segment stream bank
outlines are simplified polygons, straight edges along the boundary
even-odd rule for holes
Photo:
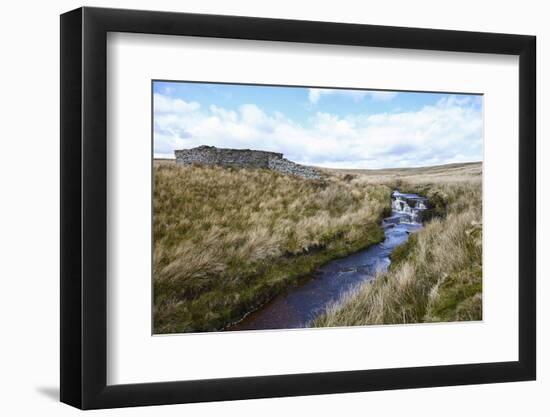
[[[429,208],[427,199],[416,194],[402,193],[396,190],[392,194],[392,208],[391,215],[383,219],[382,224],[385,237],[382,242],[340,259],[333,260],[322,266],[301,284],[292,287],[255,311],[249,314],[239,322],[225,329],[229,331],[304,328],[314,319],[325,310],[328,305],[338,300],[347,292],[357,285],[373,279],[377,272],[386,272],[391,264],[390,255],[396,248],[406,242],[410,234],[416,232],[422,228],[422,213]]]

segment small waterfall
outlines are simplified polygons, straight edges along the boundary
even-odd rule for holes
[[[422,223],[422,217],[421,212],[427,209],[427,200],[425,197],[421,197],[415,194],[410,194],[402,193],[396,190],[392,194],[392,217],[387,221],[390,223]]]

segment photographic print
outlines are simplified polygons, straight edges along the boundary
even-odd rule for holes
[[[153,330],[155,334],[392,325],[482,320],[482,206],[483,96],[475,94],[259,85],[158,80],[152,82],[153,166]]]

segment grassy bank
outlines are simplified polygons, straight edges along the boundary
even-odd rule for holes
[[[211,167],[181,167],[169,162],[161,162],[154,165],[154,332],[161,333],[218,330],[239,319],[287,287],[329,260],[346,255],[384,239],[379,220],[389,211],[390,189],[386,184],[365,181],[360,177],[344,173],[329,173],[323,180],[310,181],[265,170],[236,170]]]
[[[384,172],[371,172],[355,173],[366,183],[382,184],[398,187],[405,192],[414,192],[427,196],[434,207],[424,229],[412,236],[406,244],[396,250],[392,256],[392,265],[389,272],[380,275],[370,282],[362,285],[331,306],[312,324],[320,327],[472,320],[480,320],[482,316],[482,228],[481,163],[436,169],[418,170],[388,170]]]

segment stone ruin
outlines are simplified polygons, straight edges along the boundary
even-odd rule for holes
[[[194,164],[205,165],[213,165],[225,167],[248,168],[259,168],[270,169],[284,174],[293,175],[307,179],[320,179],[321,177],[319,173],[315,168],[298,164],[284,158],[282,153],[244,149],[233,149],[217,148],[213,146],[202,146],[189,149],[175,150],[176,163],[183,165],[190,165]]]

